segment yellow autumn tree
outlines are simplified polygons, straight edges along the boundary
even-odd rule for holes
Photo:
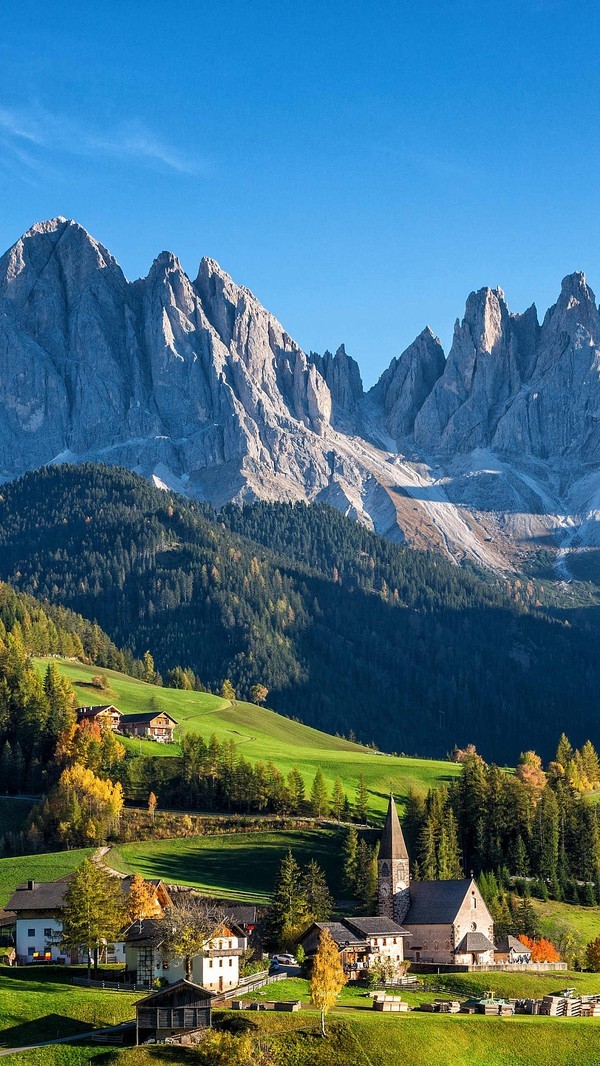
[[[163,912],[160,904],[157,899],[155,887],[139,875],[134,875],[130,883],[130,887],[125,906],[127,919],[130,923],[138,920],[142,920],[146,918],[161,917]]]
[[[111,828],[117,825],[123,808],[123,791],[120,783],[96,776],[92,770],[76,762],[63,770],[54,794],[49,805],[50,816],[58,825],[58,832],[64,844],[86,844],[102,842]]]
[[[328,929],[323,929],[320,934],[318,950],[314,958],[310,983],[310,993],[312,1005],[321,1012],[321,1032],[325,1037],[325,1016],[334,1004],[347,979],[343,971],[338,949]]]

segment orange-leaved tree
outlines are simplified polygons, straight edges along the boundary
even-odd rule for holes
[[[532,962],[559,962],[561,957],[559,952],[552,942],[544,938],[535,939],[527,937],[526,935],[520,935],[519,939],[531,952],[531,958]]]

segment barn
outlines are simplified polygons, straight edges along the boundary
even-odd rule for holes
[[[148,1042],[163,1042],[168,1038],[211,1026],[211,1005],[212,993],[198,985],[183,979],[176,983],[159,990],[144,998],[136,1003],[136,1044],[142,1044]]]

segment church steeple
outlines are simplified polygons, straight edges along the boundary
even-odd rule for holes
[[[391,792],[385,822],[381,838],[378,860],[378,893],[379,913],[391,917],[400,923],[405,919],[410,905],[410,883],[409,858],[394,799]]]

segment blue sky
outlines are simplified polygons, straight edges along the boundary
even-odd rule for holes
[[[485,284],[501,284],[514,311],[535,301],[541,311],[556,299],[563,274],[584,268],[592,287],[600,288],[599,4],[565,0],[451,0],[428,3],[246,0],[177,2],[22,0],[4,7],[0,40],[0,245],[3,251],[34,221],[60,214],[77,219],[112,251],[130,278],[145,274],[160,249],[173,250],[193,277],[202,254],[214,257],[239,282],[249,286],[305,349],[322,350],[345,342],[369,385],[427,323],[448,343],[468,292]]]

